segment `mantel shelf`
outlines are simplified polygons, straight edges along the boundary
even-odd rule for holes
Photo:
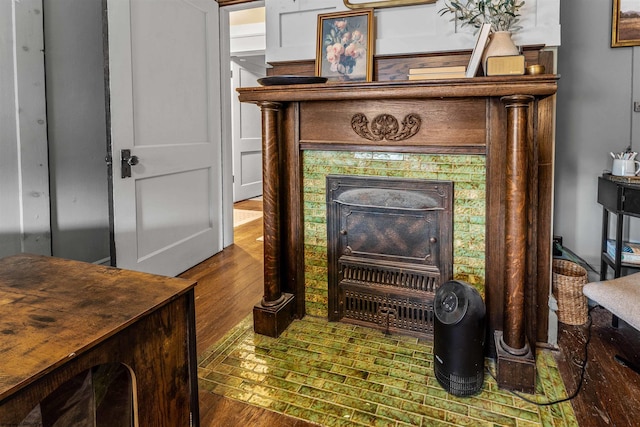
[[[547,75],[463,78],[443,80],[364,82],[360,83],[334,82],[319,84],[280,85],[242,88],[238,89],[240,102],[286,102],[332,100],[403,99],[415,99],[461,97],[497,97],[523,94],[543,97],[555,94],[557,90],[558,75]]]

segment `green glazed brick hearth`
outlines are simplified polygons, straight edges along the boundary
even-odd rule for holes
[[[484,294],[486,166],[485,156],[477,155],[401,154],[391,156],[387,153],[324,151],[303,151],[303,182],[306,313],[315,316],[326,316],[328,311],[327,279],[326,178],[328,174],[397,177],[436,180],[454,181],[453,226],[453,271],[455,279],[467,281]]]
[[[457,397],[448,393],[437,381],[434,371],[433,343],[429,340],[399,335],[386,335],[381,331],[311,316],[295,321],[276,339],[254,333],[251,314],[215,344],[200,355],[198,362],[198,380],[200,393],[212,393],[325,426],[452,427],[461,426],[484,427],[578,427],[570,402],[541,407],[516,397],[506,390],[501,390],[491,375],[495,375],[495,363],[487,358],[485,362],[488,370],[480,393],[471,397]],[[536,394],[525,396],[537,402],[547,402],[566,397],[567,393],[553,355],[549,350],[538,349],[536,360]]]

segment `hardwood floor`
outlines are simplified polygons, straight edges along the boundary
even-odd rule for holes
[[[618,329],[611,327],[611,314],[599,306],[591,312],[593,323],[591,331],[591,339],[588,349],[588,360],[582,390],[572,402],[580,427],[618,426],[623,427],[640,425],[640,375],[628,367],[623,366],[614,360],[615,354],[640,367],[640,333],[621,321]],[[556,358],[567,389],[572,393],[576,388],[580,371],[580,364],[584,358],[584,344],[588,333],[586,325],[577,327],[560,324],[559,331],[559,344],[561,349]]]
[[[197,350],[200,354],[251,312],[253,307],[262,297],[263,263],[262,242],[257,240],[262,234],[262,220],[256,220],[235,228],[235,244],[180,276],[198,280],[196,291]],[[640,419],[640,375],[613,360],[613,356],[617,354],[640,366],[640,332],[634,330],[622,322],[619,329],[611,328],[611,315],[603,309],[597,308],[592,313],[593,321],[592,336],[588,351],[589,357],[582,391],[572,402],[580,427],[604,426],[621,427],[636,425]],[[312,424],[202,391],[199,396],[202,427],[224,426],[287,427],[306,427]],[[555,356],[569,393],[575,389],[580,372],[578,362],[583,360],[586,326],[576,327],[560,324],[559,337],[560,350]],[[263,207],[261,202],[249,200],[236,205],[238,209],[259,210]]]
[[[262,220],[258,219],[234,228],[235,243],[214,256],[179,276],[199,281],[196,287],[196,324],[197,350],[199,354],[216,342],[229,330],[252,312],[253,307],[263,297],[263,244],[258,240],[262,235]],[[264,427],[305,427],[315,425],[294,418],[285,416],[204,391],[199,392],[201,427],[230,427],[241,426]],[[262,201],[249,200],[235,204],[235,208],[247,210],[262,210]]]
[[[182,274],[179,276],[199,281],[196,290],[197,348],[199,354],[212,345],[228,331],[251,312],[255,304],[260,301],[263,295],[263,243],[258,240],[262,235],[262,220],[258,219],[239,226],[234,229],[234,244]],[[236,208],[247,210],[262,210],[262,201],[249,200],[236,204]]]

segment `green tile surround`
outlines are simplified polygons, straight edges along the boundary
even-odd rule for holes
[[[433,349],[431,341],[408,336],[386,335],[375,329],[327,320],[327,284],[325,176],[331,174],[381,176],[449,180],[454,181],[454,278],[470,282],[484,295],[485,195],[485,157],[478,155],[434,155],[402,154],[402,160],[388,160],[384,153],[357,153],[318,151],[305,151],[303,157],[306,310],[308,314],[304,319],[294,321],[278,339],[254,334],[252,316],[248,317],[200,356],[198,363],[199,388],[203,390],[325,426],[476,426],[485,427],[578,426],[569,402],[548,406],[536,406],[498,388],[494,379],[486,375],[482,391],[474,397],[461,398],[450,395],[436,381],[433,371]],[[566,397],[566,391],[551,351],[538,349],[536,395],[526,397],[542,402]],[[494,373],[494,361],[487,359],[487,366]]]
[[[278,339],[254,334],[250,315],[199,357],[198,372],[200,389],[301,419],[327,426],[470,426],[489,427],[578,426],[571,404],[567,402],[549,406],[539,406],[526,402],[503,390],[499,390],[495,381],[486,374],[482,392],[473,397],[461,398],[450,395],[438,384],[433,373],[432,343],[422,339],[400,336],[386,336],[378,330],[342,323],[329,323],[326,319],[308,316],[301,320],[295,320]],[[549,350],[537,350],[537,394],[526,396],[540,402],[566,397],[566,392],[554,359]],[[495,370],[492,361],[486,360],[490,369]]]
[[[304,205],[305,295],[306,313],[315,316],[326,316],[328,311],[327,266],[326,245],[327,241],[326,218],[326,174],[400,177],[436,180],[449,180],[454,182],[454,217],[453,250],[454,278],[471,283],[484,296],[486,164],[484,155],[473,155],[401,154],[402,160],[389,160],[388,153],[324,151],[303,151],[303,201]]]

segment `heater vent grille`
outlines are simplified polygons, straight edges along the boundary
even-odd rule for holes
[[[481,368],[474,376],[461,376],[448,372],[436,365],[434,371],[436,376],[439,381],[448,392],[454,395],[463,397],[475,395],[482,387],[484,380],[484,374]]]

